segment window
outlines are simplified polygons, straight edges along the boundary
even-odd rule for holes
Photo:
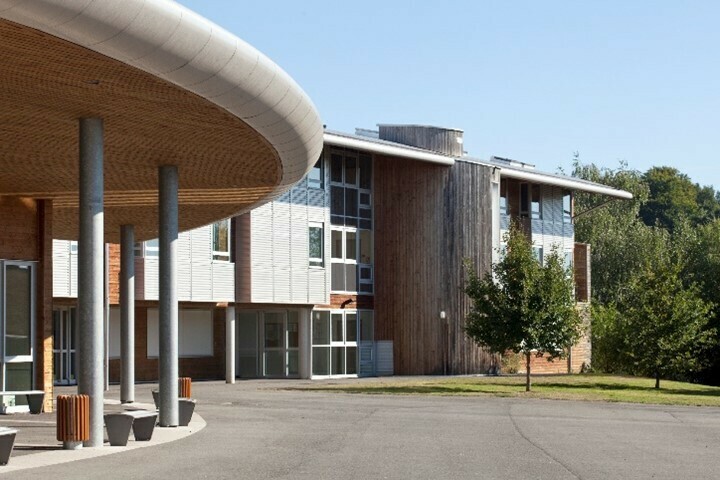
[[[372,197],[371,193],[372,179],[372,156],[354,151],[338,152],[331,153],[330,169],[331,187],[331,221],[333,225],[357,227],[365,229],[372,229]]]
[[[508,211],[507,184],[507,179],[501,179],[500,184],[500,203],[499,201],[500,209],[500,215],[508,215]]]
[[[572,223],[572,192],[568,190],[563,190],[563,223]]]
[[[541,186],[536,184],[520,183],[520,217],[530,217],[533,219],[542,219],[541,194]]]
[[[358,367],[357,349],[358,331],[358,313],[354,311],[312,311],[312,376],[319,376],[356,375]],[[365,329],[369,328],[365,325]],[[368,327],[372,329],[372,325]]]
[[[36,312],[36,283],[35,264],[30,262],[10,261],[0,261],[0,329],[0,340],[4,345],[0,361],[0,388],[7,391],[18,390],[32,390],[34,385],[33,369],[35,338]],[[15,405],[21,410],[25,408],[26,401],[24,396],[15,396]],[[3,401],[8,402],[7,396]],[[15,409],[12,405],[8,407]]]
[[[70,241],[70,246],[69,244],[71,254],[77,254],[78,250],[78,242],[76,241]]]
[[[159,257],[159,239],[153,239],[145,242],[145,257]]]
[[[538,246],[534,246],[532,247],[533,253],[533,255],[538,262],[542,267],[543,263],[543,248]]]
[[[334,228],[331,232],[331,290],[337,292],[357,292],[357,233],[356,229]]]
[[[321,155],[311,171],[308,174],[308,187],[320,189],[324,188],[324,167],[323,156]]]
[[[222,221],[214,223],[212,227],[213,260],[218,261],[223,261],[227,262],[230,261],[230,220],[227,219]]]
[[[520,183],[520,217],[527,217],[529,214],[529,184],[525,183]]]
[[[323,246],[324,242],[323,227],[323,223],[309,223],[309,265],[315,267],[324,267],[324,256],[323,254],[324,250]]]
[[[331,233],[331,290],[337,292],[348,292],[373,293],[373,246],[372,223],[373,219],[372,204],[372,159],[371,155],[355,151],[333,151],[330,156],[330,177],[331,181],[330,196],[330,208],[332,228]]]
[[[532,185],[531,208],[531,219],[542,219],[541,204],[541,189],[540,185]]]
[[[565,250],[564,255],[564,267],[567,271],[571,272],[572,271],[573,263],[573,251],[571,250]]]

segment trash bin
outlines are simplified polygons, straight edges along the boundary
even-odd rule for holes
[[[58,395],[57,400],[57,440],[63,442],[63,448],[68,449],[77,449],[82,447],[82,442],[89,440],[90,436],[89,415],[89,395]]]
[[[190,377],[179,377],[179,398],[191,398],[191,389],[192,381]]]

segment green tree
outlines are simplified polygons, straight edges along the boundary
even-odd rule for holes
[[[646,225],[652,226],[657,224],[673,232],[678,222],[688,219],[697,220],[702,216],[698,201],[699,187],[691,181],[687,175],[680,173],[676,168],[660,166],[650,168],[643,176],[645,181],[648,185],[650,194],[647,202],[641,208],[640,215]],[[703,200],[707,194],[703,191]]]
[[[684,376],[699,369],[707,363],[707,351],[712,345],[715,331],[708,328],[711,309],[711,304],[703,300],[696,284],[684,285],[682,279],[683,264],[669,255],[664,255],[647,264],[645,271],[630,280],[625,297],[621,300],[622,324],[618,327],[624,334],[624,352],[635,371],[631,372],[655,377],[655,388],[659,388],[661,377]]]
[[[544,265],[540,265],[533,255],[531,244],[518,225],[513,225],[505,238],[506,252],[503,258],[493,266],[492,272],[480,278],[470,265],[466,264],[468,271],[467,295],[471,298],[473,305],[466,319],[465,333],[477,342],[502,355],[511,352],[524,355],[526,362],[526,392],[531,390],[530,369],[531,355],[547,355],[548,359],[563,357],[568,349],[579,339],[581,320],[575,308],[571,276],[564,266],[559,250],[555,248],[544,260]]]

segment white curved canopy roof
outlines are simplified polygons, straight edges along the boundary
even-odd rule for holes
[[[163,0],[0,0],[0,18],[48,34],[115,60],[170,83],[211,103],[240,120],[257,133],[275,154],[274,162],[280,161],[279,173],[273,181],[274,187],[266,188],[253,206],[278,196],[303,177],[316,161],[322,149],[323,132],[319,115],[310,99],[289,75],[255,48],[204,18],[173,1]],[[222,213],[226,216],[232,213],[226,204]],[[25,192],[7,192],[0,189],[0,194],[21,194]],[[241,210],[247,210],[249,205],[243,204]]]

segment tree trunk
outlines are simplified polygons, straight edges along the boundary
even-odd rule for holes
[[[530,365],[531,361],[531,355],[529,351],[527,354],[526,352],[526,392],[532,391],[531,390],[531,376],[530,378],[531,369]]]
[[[659,389],[660,387],[660,373],[658,372],[656,372],[655,379],[655,389]]]

